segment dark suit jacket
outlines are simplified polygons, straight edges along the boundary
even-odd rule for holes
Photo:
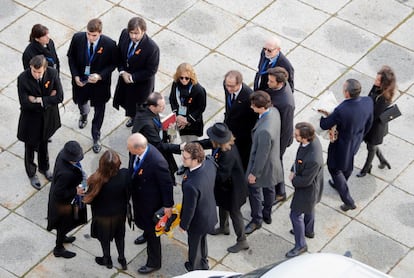
[[[382,94],[382,90],[378,87],[374,85],[371,90],[368,96],[372,98],[374,105],[373,123],[369,131],[366,135],[364,139],[365,142],[372,145],[377,145],[382,144],[384,136],[388,133],[388,122],[383,123],[380,119],[380,115],[386,110],[386,108],[390,105],[381,94]]]
[[[281,141],[280,145],[281,151],[281,155],[282,157],[287,147],[291,145],[293,141],[294,123],[294,115],[295,105],[294,98],[290,86],[287,82],[280,90],[273,90],[269,88],[265,91],[271,96],[271,100],[274,107],[278,109],[281,119],[281,135],[280,133]]]
[[[20,106],[20,113],[17,136],[19,140],[29,144],[36,145],[52,136],[61,125],[60,117],[58,108],[58,104],[63,101],[63,92],[62,87],[57,70],[50,67],[48,67],[45,72],[40,86],[31,73],[30,68],[21,73],[18,78],[17,83]],[[30,102],[28,98],[29,96],[42,97],[43,105]],[[56,95],[52,96],[51,94],[53,90],[56,90]]]
[[[216,167],[213,161],[207,159],[203,162],[201,167],[192,171],[187,170],[183,177],[182,188],[183,194],[180,227],[188,232],[200,234],[205,234],[213,230],[215,225],[218,221],[217,218],[216,205],[214,197],[214,188],[216,172]]]
[[[154,213],[162,207],[171,207],[174,205],[173,194],[173,182],[169,173],[168,165],[165,159],[159,151],[152,145],[148,143],[148,148],[147,153],[140,167],[135,175],[133,175],[133,165],[136,155],[130,155],[129,168],[131,177],[132,177],[130,189],[131,195],[133,202],[135,224],[141,229],[154,231],[155,223],[153,220]]]
[[[173,153],[177,154],[181,153],[180,149],[180,145],[167,143],[167,133],[163,131],[163,139],[160,138],[161,126],[159,125],[160,119],[159,115],[154,114],[149,108],[145,107],[139,107],[135,116],[134,120],[134,124],[132,129],[132,133],[139,132],[145,136],[150,144],[154,145],[164,156],[168,163],[170,172],[173,177],[178,168],[174,158]]]
[[[229,102],[232,99],[229,99],[230,94],[224,86],[225,96],[225,104],[226,102],[225,110],[224,121],[232,132],[236,139],[235,142],[239,151],[241,159],[243,164],[243,168],[246,169],[248,162],[250,153],[251,145],[251,131],[255,124],[257,120],[257,115],[250,107],[250,96],[253,91],[245,84],[243,82],[242,88],[236,99],[232,104],[230,109]]]
[[[324,130],[329,129],[335,125],[337,126],[338,138],[335,142],[329,144],[328,151],[328,159],[327,164],[330,169],[335,169],[345,171],[353,171],[353,166],[354,156],[357,152],[364,137],[371,127],[373,118],[373,100],[369,97],[358,97],[354,98],[346,99],[340,104],[335,109],[329,116],[320,120],[320,127]]]
[[[136,104],[144,104],[150,93],[154,91],[155,75],[158,69],[160,52],[156,43],[145,33],[143,37],[136,48],[135,52],[129,59],[127,58],[128,54],[129,45],[131,41],[128,32],[125,28],[120,35],[118,46],[119,52],[118,71],[125,71],[131,74],[133,79],[134,83],[130,84],[126,84],[121,76],[118,79],[118,81],[114,96],[113,105],[118,110],[120,106],[127,110],[127,113],[133,110],[133,114],[126,116],[134,116]]]
[[[32,58],[37,55],[44,55],[48,62],[48,66],[55,68],[58,72],[59,74],[60,68],[60,62],[57,55],[55,47],[54,42],[51,38],[48,43],[47,47],[42,46],[41,44],[36,41],[31,42],[26,48],[23,53],[22,58],[23,65],[24,69],[30,68],[29,63]]]
[[[294,164],[292,167],[291,171],[295,173],[292,183],[295,189],[294,195],[290,206],[292,210],[309,214],[313,212],[316,203],[320,201],[323,189],[323,161],[322,148],[319,140],[316,136],[315,139],[306,146],[305,147],[299,146]]]
[[[73,100],[76,104],[80,103],[82,104],[90,100],[92,105],[106,103],[110,98],[111,74],[115,68],[117,61],[117,49],[115,41],[105,35],[101,35],[92,60],[91,63],[90,74],[96,73],[100,75],[103,79],[94,84],[88,83],[82,87],[77,86],[74,80],[75,75],[83,79],[87,78],[84,73],[89,61],[87,53],[87,41],[86,32],[77,32],[73,37],[67,54],[72,78],[72,82]]]
[[[252,147],[248,167],[246,171],[246,175],[247,177],[250,173],[256,176],[256,183],[250,186],[257,187],[271,187],[283,181],[283,171],[280,158],[280,116],[278,111],[275,107],[270,107],[269,112],[263,115],[257,122],[252,131]]]
[[[267,82],[268,80],[268,76],[266,72],[264,71],[266,70],[270,67],[272,67],[271,65],[264,70],[263,69],[265,61],[265,54],[263,49],[261,52],[259,63],[258,66],[258,70],[256,73],[254,83],[254,91],[259,90],[264,90],[268,88]],[[294,92],[294,69],[289,61],[286,57],[282,52],[279,52],[279,56],[277,61],[273,67],[280,66],[281,67],[286,69],[289,75],[288,80],[288,82],[291,88],[293,94]]]
[[[184,100],[184,105],[187,106],[187,112],[186,119],[191,124],[185,127],[185,128],[180,130],[180,135],[191,135],[202,136],[203,134],[204,123],[203,122],[203,113],[206,107],[206,100],[207,96],[206,91],[198,82],[196,85],[193,85],[190,94],[188,98]],[[179,106],[176,95],[177,83],[173,82],[170,93],[169,98],[170,104],[173,112],[179,115],[178,110]]]

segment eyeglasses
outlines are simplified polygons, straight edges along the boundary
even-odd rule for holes
[[[263,46],[263,50],[267,52],[271,52],[277,49],[277,48],[272,49],[264,47]]]
[[[180,77],[180,80],[186,80],[186,81],[190,80],[190,77]]]

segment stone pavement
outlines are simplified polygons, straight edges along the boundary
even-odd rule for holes
[[[224,102],[222,84],[223,75],[230,69],[238,69],[243,73],[246,82],[251,86],[264,38],[275,33],[283,39],[282,51],[288,56],[295,69],[296,122],[318,118],[312,108],[315,100],[330,89],[341,100],[341,87],[345,79],[353,77],[360,80],[363,86],[363,94],[367,94],[381,65],[388,64],[395,70],[398,80],[399,93],[396,101],[404,115],[390,124],[390,134],[386,136],[382,149],[392,166],[392,170],[380,170],[374,165],[372,174],[360,179],[354,177],[367,156],[364,143],[356,158],[356,168],[350,180],[350,189],[357,202],[358,209],[345,213],[339,211],[340,199],[330,187],[326,185],[322,201],[316,208],[316,237],[308,242],[309,252],[330,252],[342,254],[349,249],[355,258],[395,277],[412,277],[414,272],[414,188],[411,183],[414,178],[414,132],[409,122],[414,121],[414,38],[410,30],[414,29],[414,0],[276,0],[241,0],[237,1],[201,0],[96,0],[92,1],[76,0],[1,0],[0,19],[0,52],[2,59],[0,73],[0,277],[137,277],[137,268],[145,263],[146,257],[145,245],[135,246],[132,241],[141,232],[128,230],[126,238],[126,255],[128,262],[128,271],[120,271],[118,263],[111,271],[94,263],[94,256],[101,256],[99,242],[89,237],[89,224],[74,231],[78,239],[67,248],[78,253],[72,260],[56,259],[52,253],[55,236],[45,230],[47,201],[50,184],[40,175],[44,187],[39,191],[32,189],[25,174],[23,160],[23,144],[16,139],[19,108],[15,79],[22,70],[21,55],[26,46],[32,24],[41,23],[48,27],[57,47],[62,66],[62,81],[65,92],[64,104],[61,109],[62,127],[54,136],[49,148],[52,167],[57,153],[68,139],[78,140],[85,150],[84,164],[89,174],[96,169],[99,156],[91,152],[90,125],[84,130],[77,129],[78,111],[71,99],[70,75],[66,54],[73,32],[84,30],[88,19],[100,17],[104,24],[104,33],[116,40],[130,18],[139,15],[147,19],[149,33],[161,48],[161,60],[155,88],[168,96],[172,76],[177,65],[185,61],[194,65],[200,81],[207,88],[208,100],[205,116],[207,126],[223,119]],[[273,216],[274,222],[248,236],[250,250],[236,254],[228,254],[225,249],[235,242],[234,232],[229,236],[208,237],[211,268],[244,272],[284,259],[284,254],[293,247],[294,238],[289,234],[289,201],[274,208]],[[126,140],[131,131],[124,126],[126,120],[122,111],[114,110],[109,102],[102,131],[104,147],[114,149],[120,153],[125,166],[127,161]],[[171,277],[185,272],[183,264],[187,256],[186,235],[176,231],[173,239],[163,238],[163,268],[150,277]],[[295,155],[297,144],[289,148],[285,157],[286,173]],[[176,203],[181,201],[180,186],[175,191]],[[243,208],[246,222],[249,218],[249,208],[247,204]],[[293,190],[289,186],[288,192],[290,200]],[[325,152],[329,142],[323,141]],[[117,257],[113,244],[113,259]]]

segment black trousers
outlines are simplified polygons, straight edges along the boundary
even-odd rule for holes
[[[94,141],[95,141],[99,140],[101,135],[101,130],[100,132],[103,123],[105,112],[106,103],[100,103],[94,105],[94,116],[92,120],[92,125],[91,134]],[[78,104],[78,107],[81,115],[86,115],[90,112],[90,107],[88,102],[87,102],[83,104]]]
[[[147,261],[146,266],[150,267],[157,268],[161,267],[161,262],[162,258],[161,251],[161,242],[160,237],[155,236],[155,232],[153,228],[149,230],[144,230],[143,236],[144,236],[147,241]]]
[[[49,167],[48,145],[48,139],[44,140],[46,141],[42,141],[36,146],[25,143],[25,153],[24,157],[25,169],[28,176],[29,177],[33,177],[36,173],[37,167],[35,163],[34,162],[34,154],[36,150],[38,153],[38,162],[39,170],[45,171],[49,170],[50,165]]]
[[[352,197],[351,197],[347,183],[347,181],[352,172],[352,170],[348,171],[344,171],[336,169],[333,169],[328,167],[329,173],[331,174],[334,184],[334,186],[338,192],[340,196],[340,197],[344,204],[351,206],[355,205],[355,203]]]
[[[231,219],[233,224],[233,227],[237,237],[237,242],[243,241],[247,239],[246,238],[244,228],[244,223],[242,214],[239,207],[239,209],[234,209],[229,211],[219,207],[219,218],[220,228],[223,229],[228,229],[229,225],[229,215]]]
[[[207,238],[206,240],[207,235],[206,233],[202,234],[198,233],[193,233],[188,230],[188,246],[189,250],[188,257],[192,270],[209,270],[208,260],[207,255],[208,257]]]
[[[365,163],[361,171],[362,172],[368,172],[370,169],[372,165],[372,162],[376,154],[381,163],[384,163],[386,160],[384,156],[382,154],[381,150],[379,149],[379,145],[372,145],[367,143],[367,147],[368,153]]]

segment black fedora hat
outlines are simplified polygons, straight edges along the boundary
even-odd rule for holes
[[[64,147],[62,151],[62,155],[63,159],[67,161],[78,162],[82,160],[84,156],[83,153],[82,147],[80,145],[77,141],[68,141],[64,146]]]
[[[207,134],[211,140],[221,144],[228,143],[231,138],[232,134],[231,132],[225,123],[215,123],[214,125],[207,129]]]

